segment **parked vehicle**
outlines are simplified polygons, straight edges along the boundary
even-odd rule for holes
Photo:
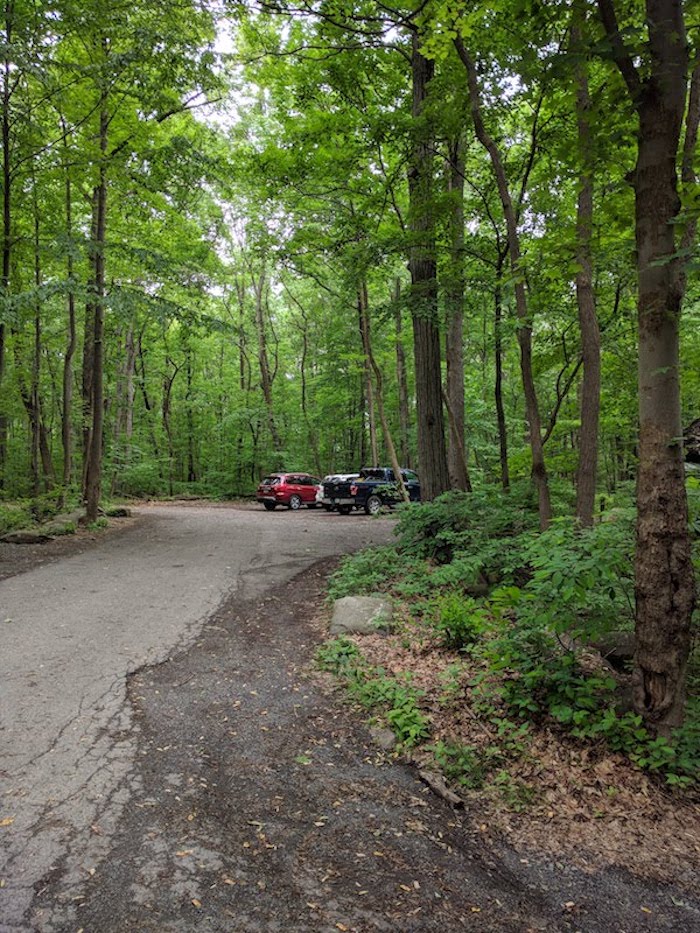
[[[264,477],[257,489],[256,500],[264,505],[265,509],[272,511],[278,505],[285,506],[293,510],[298,510],[304,505],[311,509],[317,506],[316,498],[320,483],[319,479],[306,473],[274,473]]]
[[[354,500],[355,509],[363,509],[367,515],[375,515],[384,507],[391,507],[403,500],[392,468],[375,467],[361,469],[359,479],[350,485],[350,494]],[[420,501],[421,496],[419,476],[411,470],[401,469],[401,476],[411,501]]]
[[[324,496],[333,497],[334,504],[340,514],[348,515],[353,508],[362,509],[368,514],[375,514],[384,506],[389,507],[401,501],[393,470],[385,467],[362,468],[356,479],[324,485]],[[410,470],[402,470],[401,474],[411,501],[420,501],[420,483],[417,474]]]
[[[324,477],[320,491],[317,496],[317,502],[322,505],[327,511],[347,506],[349,499],[349,486],[351,482],[359,477],[359,473],[347,473],[345,474],[334,474]],[[349,506],[352,507],[352,501]]]

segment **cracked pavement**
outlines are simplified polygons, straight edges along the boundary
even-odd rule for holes
[[[313,671],[313,653],[326,632],[318,613],[330,556],[391,539],[392,521],[314,513],[264,512],[260,509],[197,505],[144,507],[136,524],[97,543],[93,549],[0,581],[0,929],[44,933],[337,933],[470,931],[474,933],[700,931],[700,901],[681,885],[655,885],[613,868],[575,865],[534,851],[523,854],[485,832],[477,811],[457,811],[427,789],[413,768],[377,748],[364,721],[336,695],[331,679]]]
[[[250,599],[289,579],[314,560],[391,538],[391,522],[348,521],[316,512],[268,514],[256,509],[153,506],[138,509],[138,523],[101,541],[87,551],[0,581],[0,931],[73,929],[66,905],[110,850],[111,838],[134,791],[134,765],[140,731],[127,698],[127,676],[145,666],[157,664],[193,643],[206,620],[227,597]],[[35,910],[35,901],[49,887],[57,897],[55,909]]]

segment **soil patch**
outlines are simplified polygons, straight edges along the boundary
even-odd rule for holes
[[[566,858],[546,856],[535,846],[516,849],[499,833],[490,834],[479,802],[457,812],[420,782],[415,769],[377,748],[362,717],[345,704],[330,679],[315,672],[312,658],[323,633],[319,614],[329,565],[316,565],[262,600],[239,602],[235,597],[208,622],[194,647],[160,665],[137,672],[130,680],[129,693],[140,735],[138,765],[130,786],[130,801],[107,859],[92,873],[80,902],[78,927],[109,933],[180,931],[397,931],[616,931],[700,929],[700,905],[680,888],[645,883],[621,870],[589,864],[586,871]],[[42,896],[51,900],[51,883]]]

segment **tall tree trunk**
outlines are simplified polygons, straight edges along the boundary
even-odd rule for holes
[[[679,371],[679,325],[684,279],[675,239],[679,208],[677,165],[688,77],[688,48],[681,0],[646,0],[646,20],[649,38],[646,68],[642,73],[621,37],[612,0],[599,0],[599,8],[615,60],[639,117],[637,161],[634,177],[636,242],[638,270],[639,411],[639,467],[637,493],[636,607],[635,706],[650,726],[665,736],[683,721],[691,625],[695,596],[683,463]]]
[[[125,344],[126,357],[125,364],[125,377],[126,381],[125,394],[125,414],[124,429],[125,439],[124,456],[125,466],[129,466],[131,462],[134,417],[135,384],[134,380],[135,370],[136,350],[133,321],[129,321]]]
[[[584,56],[583,30],[585,23],[585,7],[578,1],[575,8],[571,37],[575,61],[576,101],[579,153],[582,165],[579,181],[577,220],[576,288],[583,363],[583,374],[580,403],[581,423],[579,435],[579,460],[576,479],[577,492],[576,515],[581,526],[591,526],[593,522],[598,460],[598,431],[600,404],[600,335],[595,304],[591,242],[593,217],[593,185],[591,107],[587,67]]]
[[[457,37],[454,41],[459,56],[466,70],[472,116],[477,137],[489,155],[496,180],[506,224],[510,263],[513,276],[518,324],[517,336],[520,349],[521,371],[529,431],[532,460],[532,476],[538,495],[540,529],[546,529],[551,519],[551,505],[545,461],[539,407],[532,367],[532,332],[521,265],[520,239],[517,224],[516,213],[500,151],[488,132],[484,123],[476,67],[461,38]]]
[[[104,412],[104,345],[105,277],[105,246],[107,195],[106,159],[109,116],[104,106],[100,112],[99,138],[101,159],[99,169],[99,180],[96,190],[96,212],[94,256],[94,312],[92,368],[92,418],[85,484],[86,516],[88,523],[97,520],[101,491]]]
[[[357,306],[358,310],[359,328],[362,342],[364,359],[364,373],[365,395],[367,402],[367,412],[369,423],[369,429],[371,460],[371,466],[379,466],[379,454],[376,424],[374,391],[372,380],[372,367],[370,359],[371,353],[369,348],[370,334],[370,324],[368,316],[368,303],[366,299],[366,284],[362,283],[358,288]]]
[[[414,140],[409,175],[410,225],[412,240],[409,256],[411,283],[410,301],[413,326],[417,417],[418,457],[423,500],[431,500],[449,489],[449,481],[442,400],[441,351],[437,301],[438,296],[435,234],[433,212],[433,134],[424,112],[429,86],[434,74],[434,65],[420,53],[418,33],[414,31],[412,38],[412,60]]]
[[[401,292],[401,284],[400,279],[396,278],[394,299],[395,307],[395,330],[396,372],[398,391],[399,423],[400,436],[399,440],[401,461],[404,467],[411,467],[409,440],[409,423],[410,419],[408,381],[406,356],[402,340],[402,311],[400,302]]]
[[[272,442],[275,462],[275,467],[281,467],[282,443],[274,413],[272,389],[274,379],[270,365],[267,347],[267,335],[265,321],[265,298],[266,278],[264,270],[258,277],[253,279],[255,294],[255,318],[258,341],[258,358],[262,393],[267,413],[268,425]]]
[[[499,251],[496,269],[496,283],[494,295],[494,352],[495,374],[494,392],[496,409],[499,441],[499,453],[502,489],[507,493],[510,489],[510,483],[508,459],[508,445],[507,430],[503,400],[503,363],[502,340],[502,271],[506,255],[505,251]]]
[[[6,0],[4,13],[5,53],[3,64],[2,117],[3,179],[3,231],[2,254],[2,298],[5,303],[9,303],[11,264],[12,238],[12,199],[11,142],[11,127],[12,123],[10,109],[12,92],[11,88],[13,64],[10,57],[14,12],[14,3],[10,0]],[[4,488],[7,463],[7,443],[8,423],[7,414],[2,403],[5,396],[3,391],[6,363],[6,327],[3,313],[0,317],[0,491]]]
[[[85,305],[82,364],[81,399],[82,423],[82,482],[83,500],[87,500],[87,474],[90,455],[93,418],[94,382],[95,323],[96,287],[96,254],[98,239],[98,219],[99,185],[93,188],[91,203],[91,217],[89,255],[90,270]]]
[[[188,483],[193,483],[197,481],[197,475],[195,463],[195,435],[193,409],[192,405],[193,399],[193,374],[192,353],[191,346],[188,345],[185,350],[186,360],[186,392],[185,401],[186,405],[188,444],[187,445],[188,464],[187,473],[187,479]]]
[[[172,497],[174,489],[174,475],[175,455],[171,420],[172,406],[171,402],[173,385],[180,368],[169,356],[166,361],[168,365],[172,367],[172,371],[168,374],[164,374],[163,379],[162,404],[162,423],[167,442],[168,460],[168,493]]]
[[[65,218],[68,243],[66,263],[67,287],[67,340],[63,368],[62,395],[62,434],[63,466],[62,483],[64,491],[70,486],[72,475],[72,430],[71,423],[73,388],[72,380],[73,376],[72,367],[77,342],[75,304],[73,246],[72,193],[65,122],[61,120],[64,142],[65,168]]]
[[[309,439],[309,444],[313,453],[314,467],[317,475],[321,476],[323,472],[318,442],[318,433],[309,416],[307,378],[307,363],[309,351],[308,318],[302,305],[294,299],[300,311],[302,322],[302,354],[300,363],[302,411],[306,425]]]
[[[34,282],[37,295],[35,302],[33,354],[32,361],[31,403],[34,414],[32,421],[32,469],[36,496],[40,490],[40,475],[39,464],[41,463],[45,488],[50,489],[53,485],[55,476],[49,448],[47,432],[43,424],[40,384],[41,376],[42,332],[40,291],[42,284],[42,271],[41,266],[39,208],[36,187],[36,179],[33,175],[34,238],[35,266]]]
[[[450,426],[448,449],[448,469],[451,487],[463,491],[472,491],[467,468],[465,441],[465,414],[463,337],[465,286],[464,251],[464,143],[461,134],[449,147],[448,185],[450,197],[450,267],[445,287],[447,309],[446,357],[448,413]]]
[[[386,449],[400,495],[404,502],[409,502],[410,498],[401,473],[401,469],[385,411],[383,395],[383,380],[381,372],[372,351],[369,322],[369,308],[368,293],[366,281],[361,282],[358,292],[360,311],[360,319],[363,323],[362,335],[364,351],[369,369],[374,373],[376,388],[376,401]]]

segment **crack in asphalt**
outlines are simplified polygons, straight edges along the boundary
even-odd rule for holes
[[[40,563],[31,571],[23,553],[18,576],[11,576],[3,565],[0,599],[13,624],[0,629],[0,819],[10,818],[2,830],[0,865],[0,931],[70,929],[75,912],[65,899],[76,898],[87,872],[106,857],[119,816],[141,784],[135,769],[139,728],[126,701],[126,680],[146,665],[168,661],[174,655],[196,645],[199,633],[216,607],[242,590],[257,594],[273,581],[287,578],[309,558],[295,556],[291,537],[279,548],[279,525],[254,511],[199,508],[182,509],[150,507],[123,533],[85,551],[84,542],[73,557]],[[339,547],[333,523],[307,524],[306,517],[293,516],[293,525],[319,553],[335,553]],[[349,548],[386,539],[390,526],[356,526],[345,533]],[[274,543],[278,557],[259,570]],[[56,914],[42,903],[48,896],[62,909]]]

